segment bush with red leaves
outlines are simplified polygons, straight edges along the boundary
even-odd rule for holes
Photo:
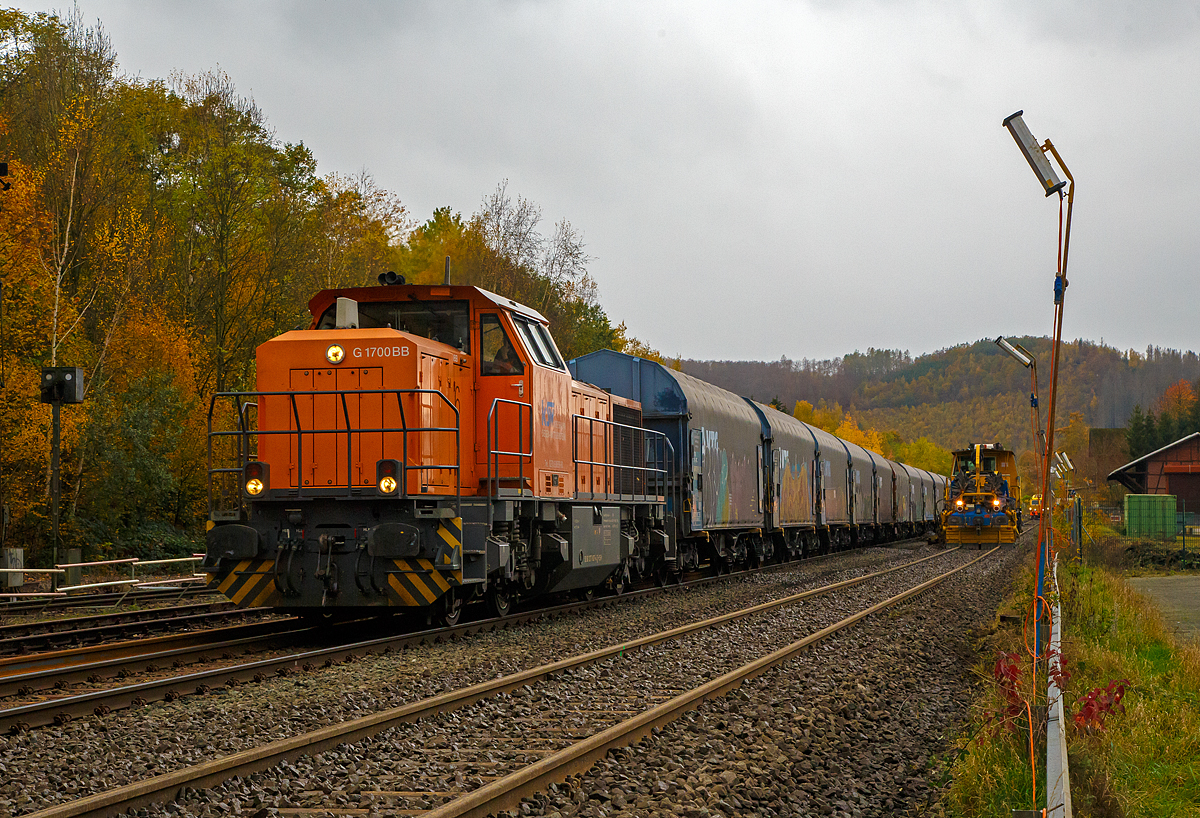
[[[1000,713],[990,715],[988,721],[996,720],[1003,725],[1015,728],[1018,717],[1025,712],[1025,702],[1020,692],[1020,682],[1022,671],[1019,662],[1019,655],[1015,653],[1000,652],[993,669],[993,677],[1004,704]]]
[[[1128,679],[1112,680],[1106,687],[1093,689],[1083,697],[1079,707],[1073,718],[1075,726],[1088,732],[1103,730],[1105,717],[1112,712],[1124,713],[1124,707],[1121,702],[1130,683]]]

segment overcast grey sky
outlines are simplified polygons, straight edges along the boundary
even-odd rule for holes
[[[1200,350],[1200,3],[1092,0],[930,2],[810,0],[806,2],[235,2],[78,0],[85,21],[104,23],[125,73],[150,79],[221,68],[263,110],[280,139],[310,146],[323,173],[368,171],[421,221],[442,205],[470,215],[499,181],[543,208],[546,229],[564,216],[585,235],[603,305],[612,319],[667,355],[724,359],[826,358],[872,347],[924,352],[1000,334],[1051,334],[1058,198],[1047,199],[1001,121],[1020,108],[1035,138],[1053,140],[1077,181],[1064,334],[1140,350],[1148,344]],[[65,3],[25,2],[24,10],[64,9]]]

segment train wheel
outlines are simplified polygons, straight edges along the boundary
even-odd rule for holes
[[[506,587],[504,587],[499,583],[494,583],[489,586],[487,594],[488,605],[491,611],[498,617],[504,617],[511,613],[513,600]]]
[[[463,609],[463,599],[456,589],[452,588],[443,595],[439,602],[440,610],[438,614],[438,619],[441,624],[447,627],[455,627],[461,620]]]
[[[627,567],[622,569],[612,577],[612,589],[615,595],[619,596],[625,593],[630,579]]]

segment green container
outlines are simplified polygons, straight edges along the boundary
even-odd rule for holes
[[[1172,495],[1140,495],[1130,494],[1125,496],[1125,514],[1126,536],[1147,539],[1173,540],[1176,535],[1176,497]]]

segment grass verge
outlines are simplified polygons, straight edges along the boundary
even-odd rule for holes
[[[1121,575],[1101,565],[1062,565],[1059,574],[1064,629],[1062,650],[1066,672],[1064,701],[1068,715],[1068,748],[1074,812],[1078,816],[1200,816],[1200,646],[1175,640],[1156,610],[1126,585]],[[971,720],[958,737],[949,773],[953,780],[940,805],[948,816],[1009,816],[1012,809],[1040,809],[1045,803],[1044,675],[1034,685],[1025,631],[1034,596],[1034,559],[1032,552],[990,630],[980,636],[980,659],[975,669],[981,684]],[[1121,681],[1126,694],[1116,703],[1104,694],[1116,692]],[[1031,717],[1036,776],[1030,770]]]

